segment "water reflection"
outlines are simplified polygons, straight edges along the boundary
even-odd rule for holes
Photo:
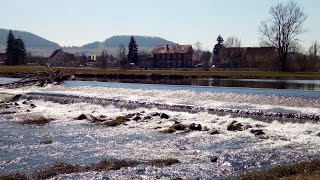
[[[281,89],[289,89],[312,90],[320,90],[320,80],[282,80],[260,79],[92,79],[90,80],[97,81],[111,82],[130,83],[156,84],[178,85],[182,85],[205,86],[210,86],[231,87],[237,87],[258,88]],[[80,80],[85,80],[83,79],[77,79]]]

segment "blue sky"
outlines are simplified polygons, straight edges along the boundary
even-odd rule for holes
[[[260,36],[258,30],[261,21],[267,19],[270,6],[277,4],[279,2],[285,2],[288,0],[186,0],[163,0],[159,1],[151,0],[50,0],[1,0],[0,17],[0,28],[29,31],[62,45],[81,45],[95,41],[101,41],[113,35],[137,35],[158,36],[182,44],[194,44],[197,40],[203,43],[205,49],[212,49],[216,38],[220,33],[225,38],[229,36],[235,36],[240,38],[243,46],[258,46]],[[320,1],[316,0],[299,0],[298,3],[303,6],[305,11],[309,15],[305,25],[308,31],[302,36],[304,46],[309,46],[312,41],[316,40],[320,41],[320,23],[319,25],[320,11],[316,8],[320,8]]]

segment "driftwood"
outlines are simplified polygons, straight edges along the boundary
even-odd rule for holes
[[[73,78],[73,75],[68,74],[64,73],[59,70],[57,70],[55,71],[49,68],[44,72],[43,72],[27,76],[28,77],[23,78],[20,80],[13,82],[4,84],[0,84],[0,87],[11,88],[9,89],[19,88],[27,86],[38,86],[42,87],[47,85],[50,84],[59,84],[64,81],[67,80],[69,80]]]

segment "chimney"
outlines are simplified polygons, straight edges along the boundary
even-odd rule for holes
[[[169,51],[169,45],[167,43],[167,47],[166,45],[167,48],[167,51]]]

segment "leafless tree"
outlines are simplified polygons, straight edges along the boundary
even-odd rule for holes
[[[317,57],[320,50],[320,45],[318,41],[314,41],[311,45],[309,49],[309,55],[312,56]]]
[[[275,6],[271,7],[269,12],[271,17],[267,20],[262,22],[259,29],[262,35],[262,40],[264,45],[273,46],[277,48],[278,52],[279,59],[281,64],[281,68],[284,72],[288,70],[286,66],[288,57],[290,50],[296,46],[299,40],[298,36],[304,33],[305,29],[303,28],[303,24],[307,17],[302,7],[292,1],[286,4],[280,3]]]
[[[99,58],[98,59],[98,66],[101,68],[106,69],[107,67],[109,56],[106,50],[103,50]]]
[[[211,60],[212,54],[210,51],[204,51],[201,55],[200,60],[202,63],[202,67],[204,68],[208,68],[209,66],[209,61]]]
[[[125,46],[124,44],[120,44],[117,51],[117,57],[119,60],[120,66],[123,68],[127,67],[128,65],[126,50]]]
[[[232,37],[228,37],[224,43],[224,46],[227,47],[241,47],[241,40],[234,36],[230,36]]]
[[[203,47],[202,49],[203,43],[199,42],[201,41],[196,41],[196,43],[194,43],[194,49],[195,47],[194,52],[195,56],[196,54],[197,62],[199,62],[200,57]]]

